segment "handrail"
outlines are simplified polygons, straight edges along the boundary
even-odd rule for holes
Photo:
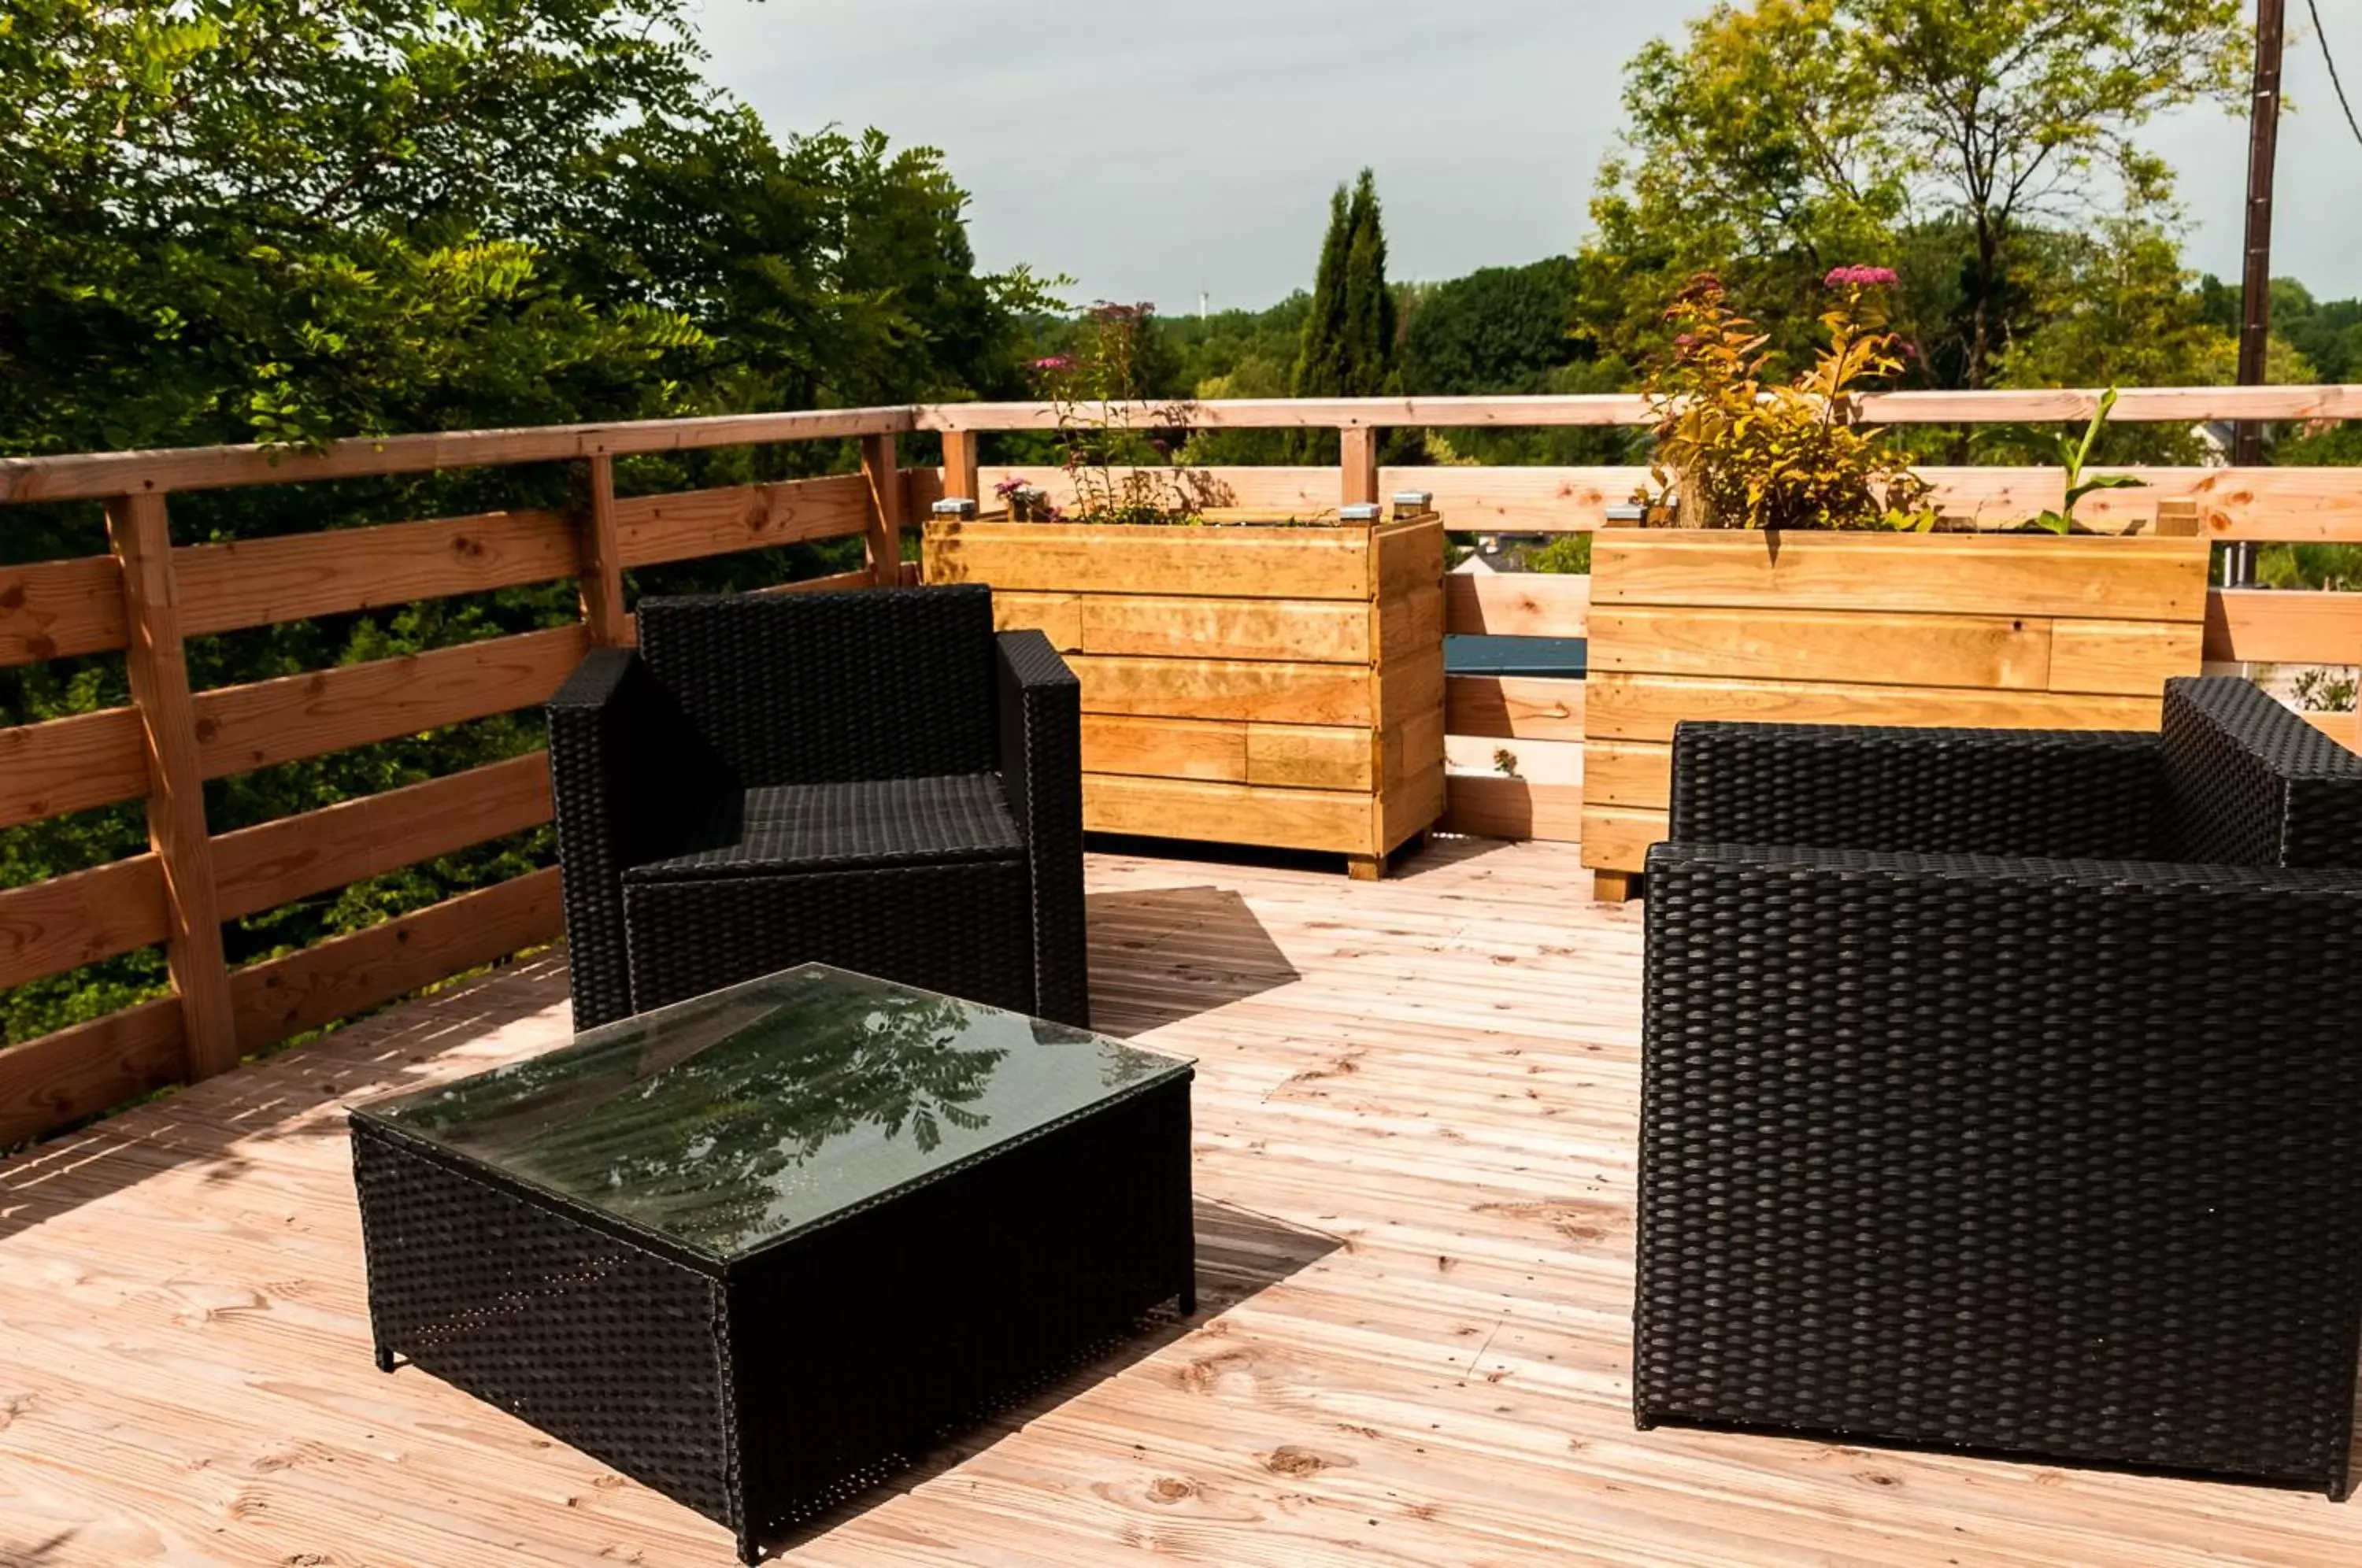
[[[931,432],[1055,429],[1068,417],[1119,417],[1146,424],[1167,418],[1200,428],[1308,428],[1632,426],[1652,419],[1647,398],[1627,393],[1478,397],[1216,400],[1174,403],[1087,403],[1066,409],[1043,402],[944,403],[341,438],[315,451],[244,445],[0,458],[0,504],[94,499],[139,492],[211,489],[779,442]],[[2122,390],[2113,417],[2126,424],[2362,419],[2362,384],[2279,387],[2136,388]],[[2088,419],[2103,393],[2090,389],[1871,393],[1859,400],[1864,418],[1881,424],[2043,423]]]

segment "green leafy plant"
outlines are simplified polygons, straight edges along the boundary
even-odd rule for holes
[[[2356,711],[2357,701],[2357,679],[2355,671],[2321,668],[2303,670],[2294,679],[2294,692],[2301,709],[2309,712],[2347,712]]]
[[[1855,393],[1864,381],[1894,377],[1905,365],[1901,341],[1887,330],[1883,292],[1896,278],[1885,268],[1851,267],[1834,270],[1825,282],[1838,296],[1820,320],[1828,339],[1811,369],[1790,383],[1771,379],[1767,335],[1735,309],[1719,278],[1701,272],[1684,284],[1665,314],[1677,331],[1668,354],[1650,369],[1646,386],[1656,415],[1652,505],[1669,505],[1684,526],[1765,529],[1926,529],[1936,522],[1927,487],[1890,447],[1885,432],[1862,426]]]
[[[2075,526],[2074,511],[2084,496],[2100,490],[2142,487],[2146,481],[2126,474],[2085,475],[2090,455],[2118,400],[2118,390],[2112,386],[2102,394],[2093,414],[2080,440],[2062,435],[2057,440],[2067,483],[2063,510],[2044,512],[2033,520],[2033,526],[2062,536],[2072,532]]]
[[[1101,301],[1087,313],[1073,352],[1035,361],[1056,412],[1064,455],[1061,466],[1075,497],[1071,509],[1050,509],[1043,520],[1095,524],[1200,524],[1209,509],[1230,504],[1231,493],[1209,470],[1179,465],[1175,458],[1196,407],[1186,400],[1143,405],[1146,378],[1142,369],[1153,324],[1153,306],[1146,303],[1122,304]]]

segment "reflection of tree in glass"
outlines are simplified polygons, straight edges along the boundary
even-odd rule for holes
[[[714,1011],[694,1009],[604,1043],[557,1053],[460,1086],[399,1113],[396,1121],[531,1178],[725,1252],[754,1239],[789,1176],[833,1140],[868,1127],[893,1140],[907,1127],[919,1152],[934,1153],[949,1127],[981,1132],[989,1118],[968,1108],[984,1095],[1006,1049],[960,1045],[976,1010],[957,1000],[844,983],[828,975]]]

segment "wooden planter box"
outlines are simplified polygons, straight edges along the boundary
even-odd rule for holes
[[[2166,679],[2199,673],[2208,587],[2208,544],[2202,538],[2022,535],[1814,533],[1616,528],[1595,536],[1589,642],[1582,851],[1602,897],[1622,897],[1650,845],[1667,836],[1672,728],[1681,719],[1981,727],[2155,729]]]
[[[1082,685],[1086,828],[1097,831],[1341,853],[1356,877],[1380,876],[1386,855],[1430,828],[1444,808],[1443,521],[1432,512],[1381,524],[1097,525],[938,518],[924,532],[924,581],[989,583],[1001,628],[1040,628],[1066,657]]]

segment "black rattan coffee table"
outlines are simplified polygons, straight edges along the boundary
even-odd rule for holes
[[[866,1488],[952,1431],[1134,1330],[1144,1310],[1172,1297],[1194,1310],[1187,1062],[1071,1028],[811,965],[590,1031],[552,1054],[353,1112],[352,1135],[379,1365],[403,1357],[734,1529],[747,1562],[767,1537]]]

